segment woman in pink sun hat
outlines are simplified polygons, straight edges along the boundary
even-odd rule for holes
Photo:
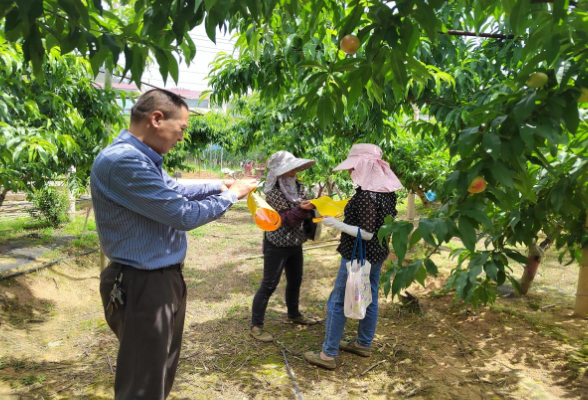
[[[332,217],[324,217],[323,225],[342,231],[340,243],[337,249],[342,257],[334,288],[327,303],[327,316],[325,326],[325,337],[321,352],[306,352],[303,357],[310,363],[329,369],[336,369],[336,359],[340,349],[368,358],[372,354],[370,349],[375,333],[378,315],[378,291],[381,265],[388,257],[389,247],[387,242],[381,244],[378,240],[377,234],[388,215],[397,216],[395,191],[402,189],[402,185],[387,163],[382,160],[382,151],[378,146],[371,144],[354,144],[346,160],[333,169],[336,171],[349,170],[352,181],[358,186],[354,195],[345,207],[343,223]],[[365,318],[359,321],[357,336],[350,340],[342,340],[346,319],[344,312],[345,289],[348,275],[346,265],[352,258],[353,247],[360,229],[361,237],[364,242],[366,258],[371,264],[370,280],[372,296],[372,302],[367,308]]]

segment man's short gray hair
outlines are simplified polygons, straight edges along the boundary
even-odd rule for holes
[[[131,109],[131,123],[135,122],[139,122],[148,117],[153,111],[161,111],[165,119],[178,117],[182,108],[189,110],[189,108],[187,104],[181,97],[174,93],[163,89],[153,89],[141,95]]]

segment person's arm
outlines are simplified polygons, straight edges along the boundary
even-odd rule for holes
[[[345,222],[340,221],[333,217],[327,216],[328,217],[323,217],[322,221],[323,225],[339,230],[351,236],[356,237],[358,236],[358,226],[349,225],[344,223]],[[370,241],[373,238],[374,234],[360,228],[362,240]]]
[[[190,201],[177,191],[168,186],[155,166],[147,165],[137,158],[127,156],[119,159],[111,165],[108,182],[108,195],[111,200],[141,215],[172,227],[176,229],[185,231],[194,229],[218,218],[237,200],[236,194],[228,190],[218,195],[211,195],[202,200],[196,201]]]
[[[307,219],[310,215],[310,210],[302,209],[299,205],[294,208],[289,208],[288,204],[282,192],[278,189],[273,189],[266,194],[266,201],[271,206],[279,213],[283,225],[290,227],[295,227],[301,225],[305,219]]]
[[[353,210],[353,211],[358,213],[360,222],[358,226],[347,224],[332,217],[324,217],[322,221],[323,225],[337,229],[351,236],[356,237],[358,236],[358,228],[361,229],[361,235],[363,240],[369,241],[374,237],[376,228],[375,224],[376,216],[376,207],[369,193],[363,191],[360,195],[359,201],[355,202],[357,209]]]
[[[166,171],[163,171],[163,178],[168,187],[174,190],[190,201],[195,200],[201,200],[211,195],[215,195],[221,193],[221,183],[207,183],[188,185],[183,185],[174,180],[169,175]]]

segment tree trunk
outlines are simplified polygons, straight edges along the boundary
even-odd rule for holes
[[[326,185],[327,191],[327,195],[329,196],[333,194],[333,183],[331,179],[329,179],[331,178],[327,179]]]
[[[415,217],[415,193],[411,191],[408,193],[407,204],[407,220],[410,221],[414,221]]]
[[[333,186],[335,191],[339,197],[339,200],[343,200],[344,198],[342,193],[339,188],[335,183]]]
[[[323,191],[324,187],[325,186],[321,183],[319,183],[319,191],[317,197],[317,198],[322,196]]]
[[[576,300],[574,312],[574,316],[584,318],[588,317],[588,247],[584,247],[582,250],[582,263],[581,261],[579,276],[576,294]],[[588,231],[588,214],[587,212],[585,223],[585,231]]]
[[[529,261],[525,268],[520,284],[521,289],[520,294],[522,295],[526,295],[535,277],[537,270],[542,258],[543,252],[537,244],[532,245],[529,249],[528,257]]]
[[[68,210],[67,212],[69,221],[75,221],[76,207],[76,199],[75,197],[69,188],[68,182],[67,181],[70,177],[70,176],[76,172],[76,168],[73,166],[71,166],[67,174],[67,176],[65,184],[65,189],[67,194],[68,200]]]
[[[416,193],[419,197],[423,205],[424,206],[428,208],[430,206],[430,202],[429,201],[426,197],[424,191],[417,187],[412,187],[411,190],[412,192]]]
[[[0,207],[2,206],[7,194],[9,190],[8,188],[2,188],[2,191],[0,193]]]
[[[546,239],[538,245],[535,244],[529,248],[528,259],[529,257],[529,263],[525,266],[525,270],[521,278],[521,295],[526,295],[531,286],[543,256],[544,252],[551,244],[557,234],[563,229],[563,225],[557,225],[555,229],[550,233]]]

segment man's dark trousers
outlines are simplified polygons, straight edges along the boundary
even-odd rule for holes
[[[169,395],[175,376],[180,353],[186,306],[186,287],[179,264],[158,270],[143,270],[111,262],[101,274],[100,291],[105,311],[106,321],[117,336],[120,344],[116,367],[115,388],[115,400],[163,400]],[[113,309],[112,313],[108,305],[115,278],[122,271],[121,287],[124,292],[124,305]]]

